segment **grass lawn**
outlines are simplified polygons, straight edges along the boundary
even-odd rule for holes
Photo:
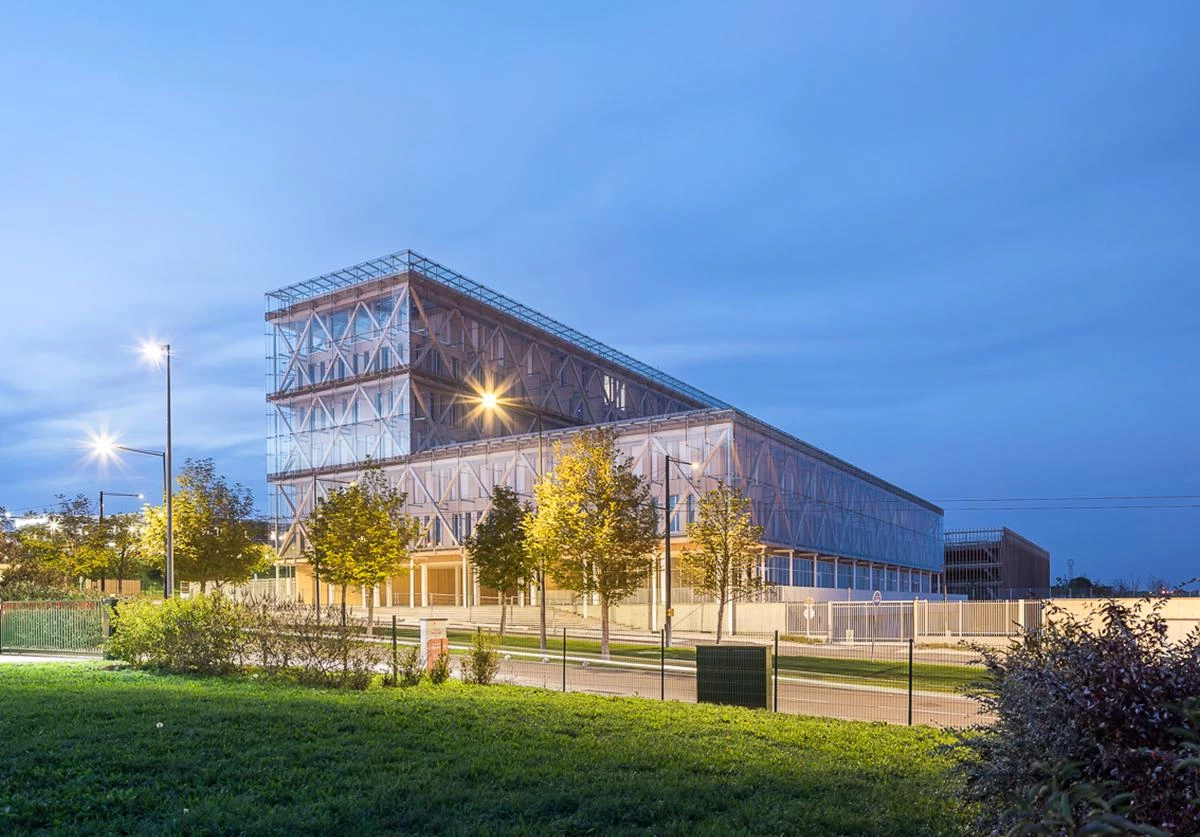
[[[519,687],[422,686],[405,690],[373,689],[363,694],[322,691],[247,679],[208,679],[153,675],[92,665],[0,665],[0,833],[391,833],[741,833],[925,835],[963,833],[967,824],[944,758],[931,752],[945,737],[933,730],[793,717],[748,710],[547,692]]]

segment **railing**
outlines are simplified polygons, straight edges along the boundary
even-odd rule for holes
[[[921,599],[913,601],[861,602],[822,602],[809,605],[801,603],[788,605],[788,634],[836,642],[902,641],[912,639],[920,641],[999,638],[1016,637],[1025,629],[1036,629],[1042,625],[1044,604],[1040,600],[978,601],[935,601]]]
[[[98,655],[103,654],[103,644],[108,632],[108,616],[104,603],[97,601],[41,601],[37,602],[0,602],[0,653],[44,653]]]

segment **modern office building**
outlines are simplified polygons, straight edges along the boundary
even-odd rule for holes
[[[947,592],[982,600],[1019,599],[1048,595],[1050,586],[1050,552],[1008,528],[955,530],[945,532],[945,583]]]
[[[660,508],[670,502],[672,535],[682,545],[699,497],[719,479],[738,485],[751,497],[757,521],[765,528],[762,572],[784,599],[869,597],[874,589],[896,599],[941,591],[942,509],[690,386],[411,251],[404,251],[267,293],[269,482],[281,556],[297,564],[300,591],[311,601],[314,581],[303,561],[305,516],[330,489],[351,480],[369,457],[407,494],[409,512],[421,522],[421,540],[409,570],[374,593],[381,605],[418,606],[495,602],[495,592],[478,588],[461,545],[487,511],[492,487],[503,483],[530,497],[539,470],[553,467],[553,447],[582,427],[604,425],[616,432],[620,448],[633,457],[637,472],[649,480]],[[662,595],[662,561],[646,582],[649,596]],[[484,393],[499,393],[505,406],[489,410],[480,403]]]

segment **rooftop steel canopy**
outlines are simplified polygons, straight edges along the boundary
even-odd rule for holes
[[[730,405],[662,371],[650,366],[464,276],[411,250],[407,249],[313,278],[268,293],[268,314],[317,297],[367,282],[411,272],[449,288],[523,322],[530,324],[626,370],[690,398],[701,406],[724,409],[734,409]]]

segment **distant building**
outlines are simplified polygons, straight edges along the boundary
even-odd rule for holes
[[[1050,552],[1006,527],[997,529],[954,530],[945,532],[945,585],[948,593],[965,595],[970,599],[988,600],[1025,598],[1046,595],[1050,584]]]
[[[682,547],[700,497],[720,480],[739,486],[752,500],[755,519],[764,528],[762,574],[785,597],[869,598],[876,589],[889,599],[941,592],[942,510],[937,506],[424,257],[406,250],[267,294],[269,451],[268,478],[280,556],[296,566],[301,595],[310,602],[319,588],[305,559],[305,518],[328,491],[354,479],[367,459],[382,466],[389,480],[407,494],[407,511],[420,522],[420,536],[407,571],[371,593],[380,604],[414,607],[495,603],[497,592],[479,588],[462,545],[489,509],[492,487],[507,484],[528,500],[540,469],[554,467],[554,442],[567,442],[580,427],[608,426],[640,475],[649,481],[657,507],[671,509],[670,535]],[[665,569],[661,556],[647,582],[650,601],[661,599]],[[502,397],[505,409],[484,409],[488,394]],[[320,596],[332,602],[337,592],[326,583]],[[670,583],[681,584],[675,562]]]

